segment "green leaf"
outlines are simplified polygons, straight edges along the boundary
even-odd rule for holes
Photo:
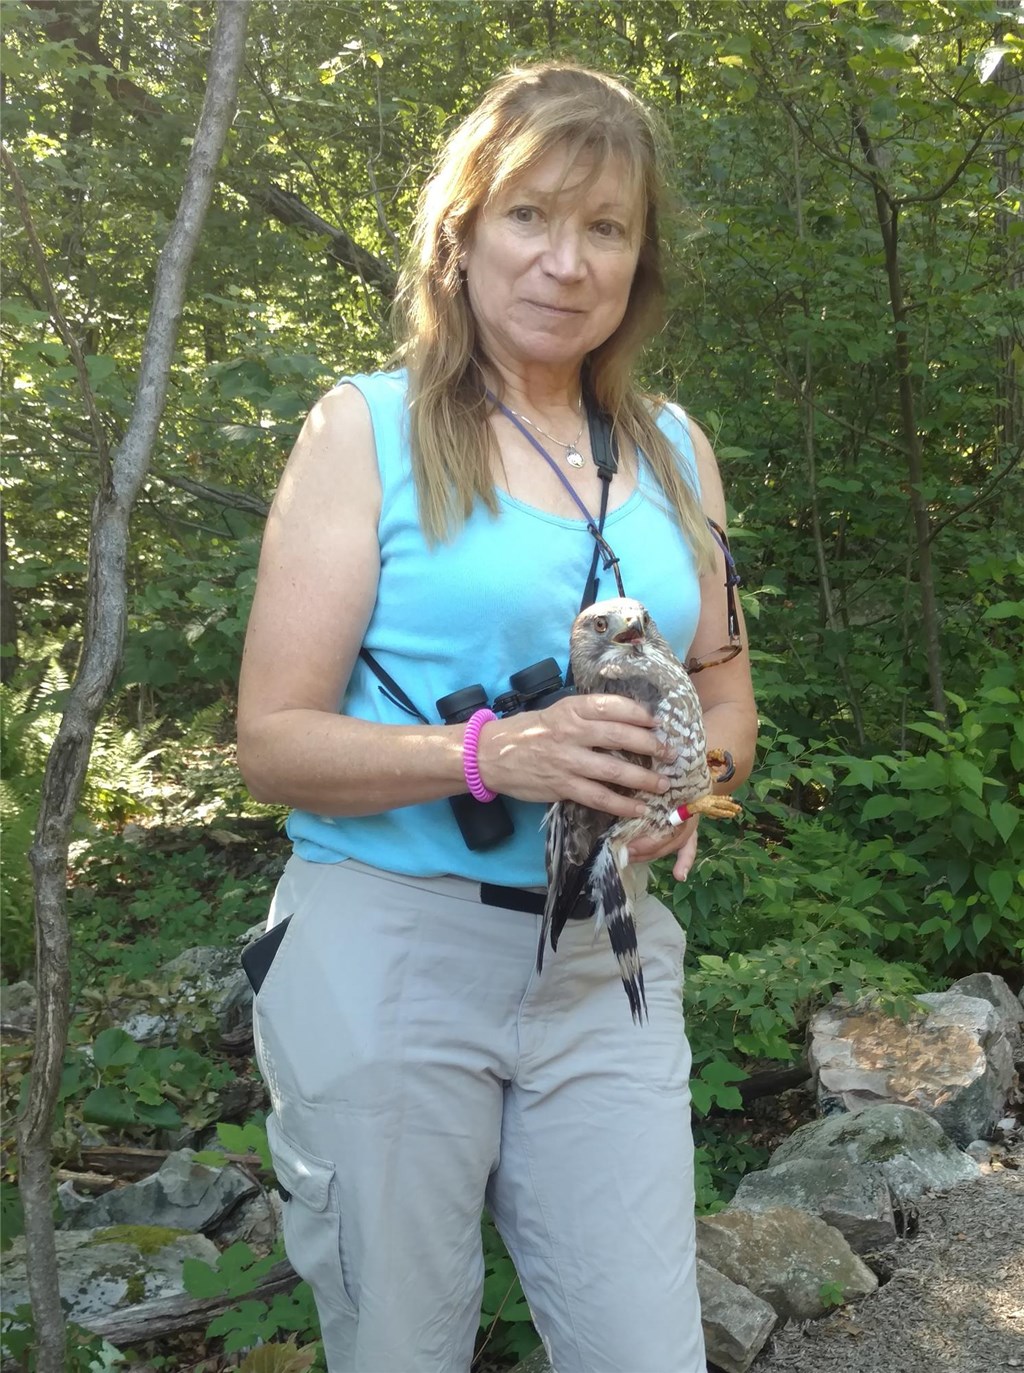
[[[948,733],[937,726],[929,722],[918,721],[909,723],[907,727],[911,730],[924,735],[943,745],[948,744],[949,740]]]
[[[989,808],[989,814],[997,831],[1004,843],[1008,841],[1015,829],[1020,818],[1020,813],[1013,804],[1005,801],[994,801]]]
[[[984,615],[984,620],[998,620],[1014,618],[1019,619],[1024,619],[1024,600],[1019,601],[1005,601],[989,606]]]
[[[186,1258],[182,1265],[182,1281],[188,1295],[200,1298],[208,1298],[220,1295],[227,1288],[227,1282],[217,1269],[204,1261],[193,1258]]]
[[[137,1117],[133,1100],[122,1090],[113,1086],[101,1086],[89,1093],[82,1105],[82,1118],[86,1121],[115,1128],[125,1128],[137,1123]]]
[[[136,1041],[121,1028],[114,1026],[100,1032],[93,1044],[93,1058],[97,1068],[102,1070],[109,1067],[126,1066],[133,1064],[139,1056],[140,1048]]]
[[[1003,869],[996,869],[991,872],[988,882],[988,890],[1001,910],[1007,906],[1013,891],[1013,877],[1010,871]]]
[[[979,911],[974,914],[971,924],[975,936],[979,943],[986,937],[992,928],[993,920],[991,913],[984,911]]]
[[[164,1100],[156,1104],[139,1101],[135,1102],[135,1113],[139,1119],[156,1128],[172,1129],[182,1124],[182,1119],[177,1107],[170,1101]]]
[[[866,801],[861,813],[861,819],[866,820],[879,819],[910,808],[906,798],[879,793],[872,796]]]
[[[985,778],[979,767],[960,755],[954,755],[950,760],[951,771],[960,783],[977,796],[981,796],[983,790]]]
[[[872,791],[875,781],[875,766],[870,759],[849,758],[847,762],[848,772],[841,785],[859,786]]]

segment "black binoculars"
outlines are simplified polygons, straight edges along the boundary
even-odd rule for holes
[[[505,717],[525,711],[542,709],[562,697],[574,694],[574,688],[565,685],[556,659],[547,658],[509,676],[510,689],[489,702],[484,687],[479,683],[464,687],[438,700],[435,705],[445,724],[465,723],[478,709],[489,707]],[[474,851],[485,850],[512,836],[514,824],[500,796],[492,802],[481,802],[467,793],[450,797],[450,804],[467,847]]]

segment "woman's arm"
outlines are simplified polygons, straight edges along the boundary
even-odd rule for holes
[[[239,691],[238,758],[243,777],[256,799],[331,815],[363,815],[465,792],[462,765],[463,726],[381,725],[337,713],[372,613],[380,570],[378,525],[382,496],[370,413],[358,389],[346,386],[322,399],[311,412],[288,461],[266,526],[254,602],[247,633]],[[661,789],[652,771],[608,757],[607,750],[623,749],[654,756],[658,750],[653,719],[635,703],[616,696],[568,698],[548,708],[485,726],[478,756],[484,782],[508,795],[544,803],[567,797],[623,817],[642,813],[643,805],[611,788]]]
[[[727,663],[705,669],[692,678],[702,707],[708,749],[726,749],[732,756],[736,771],[729,781],[715,786],[716,792],[733,792],[749,775],[753,765],[758,728],[758,723],[751,676],[748,642],[742,612],[737,601],[737,611],[743,651]],[[696,657],[712,655],[728,642],[727,619],[726,571],[724,553],[716,547],[716,568],[701,578],[701,611],[690,653]],[[725,499],[717,463],[710,443],[697,425],[690,421],[690,433],[695,448],[704,513],[725,529],[726,525]],[[695,857],[697,817],[691,818],[665,842],[631,844],[630,853],[635,861],[647,861],[677,853],[673,876],[684,881]]]
[[[727,663],[705,669],[694,676],[694,684],[702,706],[709,749],[720,748],[730,751],[735,764],[735,776],[715,789],[724,792],[733,791],[748,777],[753,766],[758,728],[757,714],[752,682],[748,640],[741,610],[737,597],[737,612],[743,651]],[[716,546],[716,567],[701,579],[701,613],[690,653],[697,658],[712,654],[727,643],[727,617],[726,568],[723,551]],[[705,514],[725,529],[726,525],[725,499],[717,463],[711,445],[699,427],[691,422],[690,429],[696,453]]]

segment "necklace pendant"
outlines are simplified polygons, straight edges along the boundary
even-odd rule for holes
[[[585,461],[583,456],[575,446],[570,446],[566,451],[565,456],[567,463],[575,469],[583,468]]]

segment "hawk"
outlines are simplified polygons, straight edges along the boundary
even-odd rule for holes
[[[623,819],[567,799],[555,804],[547,814],[546,857],[548,888],[536,964],[541,972],[547,938],[555,951],[563,926],[580,901],[590,899],[597,929],[606,926],[635,1023],[647,1017],[647,1009],[632,906],[638,882],[629,869],[628,845],[635,840],[663,838],[690,813],[732,819],[741,809],[734,801],[712,793],[712,772],[725,771],[730,764],[723,750],[707,751],[701,706],[688,672],[674,655],[643,604],[626,598],[597,602],[577,616],[570,633],[570,665],[577,693],[618,693],[641,703],[657,720],[656,737],[678,752],[673,762],[625,753],[617,755],[646,767],[656,767],[671,783],[664,794],[642,793],[648,809],[640,819]]]

